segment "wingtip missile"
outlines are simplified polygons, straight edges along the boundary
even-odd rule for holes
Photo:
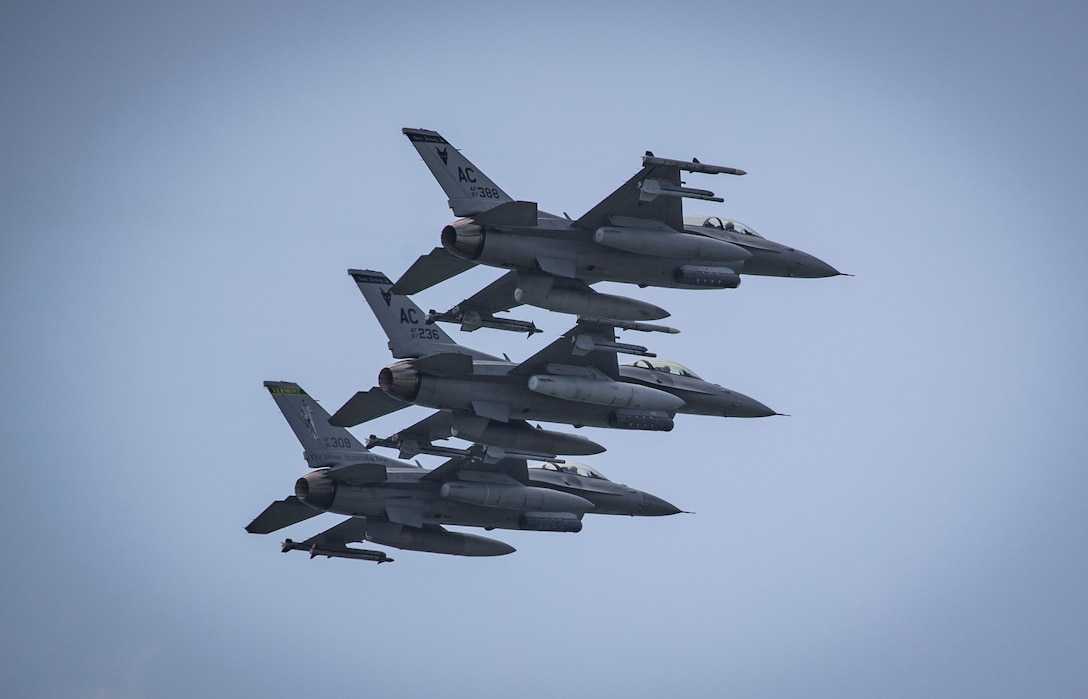
[[[655,157],[651,151],[646,151],[643,160],[643,167],[658,166],[674,167],[689,172],[709,174],[726,174],[742,176],[748,174],[743,169],[701,163],[698,159],[687,161]]]
[[[644,332],[659,332],[669,334],[679,334],[680,330],[676,328],[668,326],[632,321],[627,321],[597,317],[587,316],[579,316],[578,323],[598,324],[612,326],[613,328]]]

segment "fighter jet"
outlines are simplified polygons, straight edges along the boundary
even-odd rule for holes
[[[449,453],[432,442],[453,436],[523,455],[587,454],[603,451],[603,447],[582,437],[530,427],[528,420],[612,428],[667,431],[672,429],[676,412],[730,417],[765,417],[777,413],[756,400],[704,380],[679,364],[656,361],[644,346],[617,342],[616,328],[650,331],[671,329],[644,323],[580,319],[576,326],[523,363],[495,357],[458,345],[439,326],[428,325],[422,312],[408,297],[394,293],[390,280],[378,271],[348,270],[389,339],[389,349],[399,361],[380,370],[377,388],[358,392],[332,416],[332,425],[350,427],[414,404],[439,409],[437,413],[387,439],[372,438],[371,444],[399,448],[403,459],[416,453]],[[617,353],[634,354],[648,358],[630,365],[619,366]]]
[[[444,529],[443,524],[506,529],[567,532],[580,532],[584,513],[661,516],[679,513],[679,509],[658,497],[612,482],[591,467],[568,462],[540,464],[530,467],[525,460],[505,459],[490,463],[482,459],[455,458],[432,470],[371,453],[345,429],[328,425],[329,414],[296,383],[269,381],[264,382],[304,449],[303,456],[312,470],[297,480],[294,495],[272,503],[245,528],[250,533],[267,534],[327,512],[351,516],[333,527],[300,543],[287,538],[281,551],[302,550],[316,556],[351,558],[381,563],[393,561],[384,552],[347,546],[363,540],[403,549],[466,556],[496,556],[514,552],[514,547],[495,539]]]
[[[487,287],[444,313],[431,313],[431,321],[460,323],[464,331],[487,327],[531,333],[537,330],[530,322],[493,315],[524,304],[564,313],[623,320],[646,321],[666,318],[670,313],[661,307],[627,297],[595,292],[589,285],[602,281],[626,282],[636,285],[692,289],[736,288],[742,274],[794,277],[827,277],[841,273],[814,256],[759,236],[741,224],[704,225],[713,218],[684,222],[681,198],[722,202],[712,191],[687,187],[680,181],[680,172],[744,175],[744,170],[689,161],[664,159],[647,152],[640,171],[576,221],[539,211],[535,202],[515,201],[434,130],[403,129],[447,195],[454,214],[462,218],[442,228],[441,246],[420,257],[394,285],[395,293],[414,294],[479,264],[512,270]]]

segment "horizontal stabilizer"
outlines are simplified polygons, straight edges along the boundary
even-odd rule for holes
[[[475,266],[476,263],[456,257],[441,247],[436,247],[428,254],[419,257],[392,287],[391,291],[395,294],[408,295],[424,290],[455,276]]]
[[[256,518],[245,528],[247,532],[255,534],[267,534],[308,519],[323,513],[304,504],[296,496],[291,496],[283,500],[273,502]]]
[[[341,427],[351,427],[405,408],[411,404],[399,400],[390,396],[377,387],[373,387],[367,391],[359,391],[351,398],[333,415],[327,420],[330,425]]]

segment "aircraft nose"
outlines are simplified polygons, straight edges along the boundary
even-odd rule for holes
[[[819,278],[837,276],[841,274],[838,270],[822,260],[814,256],[807,253],[799,253],[799,261],[793,274],[794,277],[809,278]]]
[[[641,505],[639,514],[645,516],[666,516],[680,513],[683,511],[670,503],[656,496],[647,493],[643,493],[643,501]]]
[[[726,417],[733,417],[752,418],[773,416],[779,414],[767,406],[756,400],[743,394],[735,392],[731,392],[724,415]]]

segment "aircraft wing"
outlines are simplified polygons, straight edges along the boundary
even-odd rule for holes
[[[257,534],[267,534],[308,519],[323,513],[304,504],[296,496],[291,496],[283,500],[273,502],[245,528],[247,532]]]
[[[675,231],[682,232],[684,228],[681,198],[690,198],[718,202],[724,201],[711,191],[686,187],[680,178],[681,171],[709,174],[745,175],[745,171],[735,168],[702,163],[696,159],[687,161],[658,158],[648,151],[643,158],[643,168],[615,191],[574,223],[575,227],[592,230],[607,225],[634,225],[638,227],[647,227],[647,221],[662,224]]]
[[[391,291],[396,294],[405,295],[410,295],[426,289],[461,273],[475,266],[474,262],[464,260],[453,255],[441,247],[436,247],[428,254],[419,257],[392,287]]]
[[[411,404],[392,397],[377,387],[373,387],[367,391],[359,391],[328,419],[330,425],[338,427],[352,427],[410,406]]]
[[[611,379],[619,379],[619,369],[616,351],[598,347],[614,344],[616,340],[615,328],[608,323],[580,320],[572,329],[540,351],[511,370],[509,374],[526,376],[543,373],[555,373],[557,366],[568,367],[576,370],[581,367],[587,371],[595,370]]]
[[[618,216],[658,221],[677,231],[684,231],[682,203],[680,197],[670,196],[657,196],[646,202],[643,193],[643,182],[647,180],[666,183],[674,187],[681,187],[680,168],[671,166],[651,166],[644,167],[631,178],[580,218],[575,221],[573,225],[578,228],[593,230],[602,226],[614,225],[611,217]]]

